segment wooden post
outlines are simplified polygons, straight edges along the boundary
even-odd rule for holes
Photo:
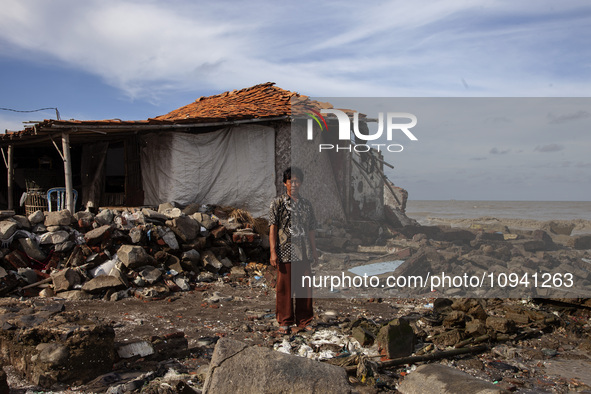
[[[71,163],[70,148],[69,141],[69,134],[63,131],[62,136],[62,145],[63,151],[64,171],[65,178],[66,198],[66,208],[73,214],[75,213],[74,209],[73,192],[72,178]]]
[[[8,210],[14,210],[13,181],[14,176],[13,155],[13,146],[9,144],[7,151],[7,157],[8,155],[7,162],[7,189],[8,197],[7,195]]]

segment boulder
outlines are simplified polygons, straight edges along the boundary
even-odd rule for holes
[[[191,203],[193,204],[190,204],[181,211],[185,214],[185,215],[190,216],[199,211],[200,205],[196,203]]]
[[[554,234],[561,235],[565,235],[570,236],[575,226],[575,224],[569,221],[568,222],[558,221],[548,221],[543,228],[543,229],[548,231]]]
[[[74,248],[75,247],[75,243],[72,241],[67,240],[67,241],[55,245],[55,249],[54,247],[55,252],[68,252]]]
[[[19,228],[29,231],[32,228],[31,223],[26,216],[18,215],[16,215],[11,218],[17,222]]]
[[[164,222],[169,219],[168,218],[167,216],[156,211],[146,208],[142,208],[142,213],[147,220],[150,221],[155,221]]]
[[[193,215],[193,218],[199,222],[205,229],[210,230],[216,226],[217,226],[217,221],[213,220],[210,215],[204,213],[200,213],[198,212]]]
[[[473,232],[467,230],[456,228],[443,228],[433,239],[440,241],[444,241],[451,242],[455,244],[468,244],[477,237]]]
[[[382,354],[391,359],[408,356],[412,354],[414,350],[414,346],[416,339],[413,329],[406,320],[400,319],[394,319],[385,326],[381,328],[377,336],[378,348]]]
[[[161,277],[162,273],[159,269],[152,266],[145,266],[139,273],[139,274],[144,281],[151,285],[158,281]]]
[[[187,261],[193,263],[199,262],[200,258],[201,258],[200,254],[197,250],[193,249],[187,251],[182,254],[181,259],[183,261]]]
[[[68,240],[70,235],[68,232],[64,231],[57,231],[53,232],[48,232],[40,236],[40,244],[51,244],[55,245],[56,244],[60,244],[67,241]]]
[[[84,291],[93,294],[99,294],[104,291],[112,289],[115,290],[122,290],[126,288],[124,284],[118,277],[107,275],[102,275],[85,282],[81,289]]]
[[[79,273],[72,269],[68,268],[57,272],[51,275],[53,285],[55,292],[60,292],[70,290],[76,285],[81,284],[81,278]]]
[[[129,245],[122,245],[119,249],[117,253],[118,259],[129,269],[137,268],[147,264],[153,261],[143,248],[141,246]]]
[[[502,389],[489,382],[479,379],[459,370],[439,364],[427,364],[419,367],[413,372],[407,375],[397,388],[399,392],[405,394],[422,394],[427,393],[450,394],[462,393],[485,394],[499,394],[504,392]]]
[[[533,238],[536,240],[542,241],[544,244],[544,250],[556,250],[557,248],[556,244],[554,242],[548,233],[547,233],[543,230],[534,230],[532,234]]]
[[[204,386],[203,391],[209,394],[234,392],[269,393],[304,392],[325,393],[350,393],[351,391],[345,370],[339,367],[279,352],[266,348],[254,346],[250,347],[242,342],[222,337],[217,343],[214,350]]]
[[[107,225],[111,225],[113,222],[114,217],[114,213],[109,209],[105,209],[100,212],[100,213],[96,215],[94,219],[96,223],[102,226]]]
[[[88,245],[95,245],[100,243],[109,237],[111,232],[111,225],[104,225],[100,227],[90,231],[85,234],[85,240]]]
[[[569,240],[569,246],[571,246],[575,249],[580,250],[584,250],[591,249],[591,235],[582,235],[573,237]]]
[[[175,250],[179,249],[179,245],[174,232],[169,228],[167,227],[158,226],[157,229],[158,234],[162,241],[169,247],[174,250]]]
[[[84,291],[80,290],[69,290],[71,291],[67,291],[59,293],[59,297],[62,298],[70,300],[88,300],[93,298],[92,295]]]
[[[0,222],[0,239],[7,239],[11,237],[15,232],[18,228],[18,224],[14,221],[9,220],[5,220]]]
[[[29,222],[34,225],[37,224],[44,222],[45,218],[43,211],[39,210],[38,210],[33,213],[31,213],[28,217]]]
[[[183,242],[187,243],[195,239],[200,233],[200,225],[195,219],[186,216],[182,216],[166,222],[174,232]]]
[[[202,255],[203,267],[207,270],[211,272],[218,272],[223,266],[223,265],[215,255],[214,253],[208,250],[204,251]]]
[[[175,208],[174,204],[171,202],[167,202],[159,204],[158,208],[158,212],[162,214],[165,214],[166,211],[169,211]]]
[[[72,215],[68,209],[60,211],[54,212],[47,212],[45,217],[45,221],[44,223],[46,227],[53,226],[68,226],[72,223],[73,219]]]
[[[141,242],[142,241],[143,233],[142,229],[138,226],[131,229],[130,229],[129,233],[132,243],[137,244]]]

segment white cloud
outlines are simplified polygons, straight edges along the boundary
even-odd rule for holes
[[[217,2],[109,0],[72,1],[5,0],[0,18],[0,36],[6,45],[2,50],[4,57],[18,54],[55,62],[100,76],[109,84],[121,89],[132,97],[157,99],[161,91],[187,91],[235,89],[270,80],[283,87],[308,94],[386,96],[426,96],[580,95],[591,87],[587,79],[576,75],[554,74],[545,65],[566,55],[583,60],[589,56],[586,46],[575,51],[562,47],[563,42],[584,42],[589,14],[581,3],[528,2],[524,3],[458,0],[442,2],[423,1],[410,3],[401,1],[376,3],[338,2],[283,4],[255,1],[240,7],[233,2]],[[569,14],[573,15],[569,24],[562,20]]]

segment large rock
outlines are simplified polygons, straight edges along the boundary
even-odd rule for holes
[[[164,243],[166,245],[172,249],[175,250],[179,249],[179,245],[174,232],[169,228],[168,227],[158,226],[157,229],[158,235],[160,238]]]
[[[14,233],[18,228],[18,224],[14,221],[9,220],[5,220],[0,222],[0,239],[6,239],[12,236]]]
[[[33,213],[31,213],[28,217],[29,222],[34,225],[44,222],[45,218],[43,211],[39,210],[38,210]]]
[[[11,218],[16,221],[19,227],[20,228],[25,230],[30,231],[32,227],[30,222],[26,216],[18,215],[16,215]]]
[[[468,244],[477,237],[473,232],[467,230],[456,228],[442,228],[441,230],[433,239],[440,241],[444,241],[451,242],[455,244]]]
[[[210,215],[203,213],[198,213],[200,212],[193,214],[193,218],[199,222],[202,226],[208,230],[210,230],[216,226],[218,225],[217,221],[213,220]]]
[[[54,212],[47,212],[44,223],[46,227],[53,226],[68,226],[72,223],[73,217],[68,209],[60,211]]]
[[[40,244],[54,244],[52,245],[59,244],[65,242],[69,239],[70,234],[68,232],[64,231],[56,231],[54,232],[48,232],[44,234],[40,237]]]
[[[166,223],[183,242],[187,243],[195,239],[200,233],[200,224],[194,219],[190,217],[184,216],[180,216]]]
[[[119,249],[117,253],[118,258],[127,268],[131,269],[140,267],[145,265],[153,261],[143,248],[141,246],[129,245],[122,245]]]
[[[575,224],[569,221],[551,221],[546,223],[543,227],[544,230],[547,230],[554,234],[561,235],[571,235],[572,232],[575,226]]]
[[[207,270],[215,273],[219,271],[223,266],[223,265],[213,252],[212,252],[208,250],[204,251],[202,255],[203,267]]]
[[[233,392],[268,393],[351,393],[345,370],[339,367],[303,358],[274,351],[270,349],[254,346],[250,347],[242,342],[222,337],[216,344],[203,390],[204,393],[226,393]]]
[[[81,278],[79,273],[72,269],[68,268],[57,272],[51,275],[53,285],[55,292],[60,292],[69,290],[73,289],[75,285],[81,284]]]
[[[162,276],[162,272],[159,269],[152,266],[145,266],[139,273],[139,274],[143,280],[147,282],[149,284],[153,284],[159,280]]]
[[[381,351],[382,354],[391,359],[408,356],[412,354],[414,350],[414,346],[416,338],[412,328],[406,320],[399,319],[395,319],[380,329],[377,337],[378,347]]]
[[[399,385],[398,392],[405,394],[448,394],[464,393],[479,394],[499,394],[505,391],[489,382],[484,381],[473,377],[465,372],[439,364],[427,364],[419,367],[413,372],[407,375]]]
[[[591,235],[582,235],[578,236],[572,237],[569,243],[569,246],[572,246],[574,249],[581,250],[591,249]]]
[[[109,238],[111,231],[111,225],[104,225],[100,227],[90,231],[85,234],[85,239],[88,245],[95,245],[101,243],[105,239]]]
[[[142,213],[147,220],[148,218],[148,221],[159,221],[164,222],[169,219],[168,218],[167,216],[156,211],[146,208],[142,208]]]
[[[555,244],[550,236],[550,235],[543,230],[534,230],[532,234],[533,238],[536,240],[542,241],[544,244],[545,249],[543,250],[556,250],[557,248],[556,244]]]
[[[108,275],[102,275],[94,278],[84,283],[82,290],[89,293],[94,294],[98,294],[102,292],[110,289],[117,290],[122,290],[126,288],[125,284],[117,277]]]
[[[98,214],[94,217],[95,222],[102,226],[107,225],[113,224],[114,214],[110,209],[104,209]]]

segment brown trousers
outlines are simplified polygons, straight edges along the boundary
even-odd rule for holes
[[[298,262],[296,263],[278,263],[276,293],[276,315],[279,325],[284,326],[295,324],[299,327],[304,327],[311,323],[313,319],[313,301],[311,288],[301,288],[301,279],[302,275],[311,275],[310,262]]]

